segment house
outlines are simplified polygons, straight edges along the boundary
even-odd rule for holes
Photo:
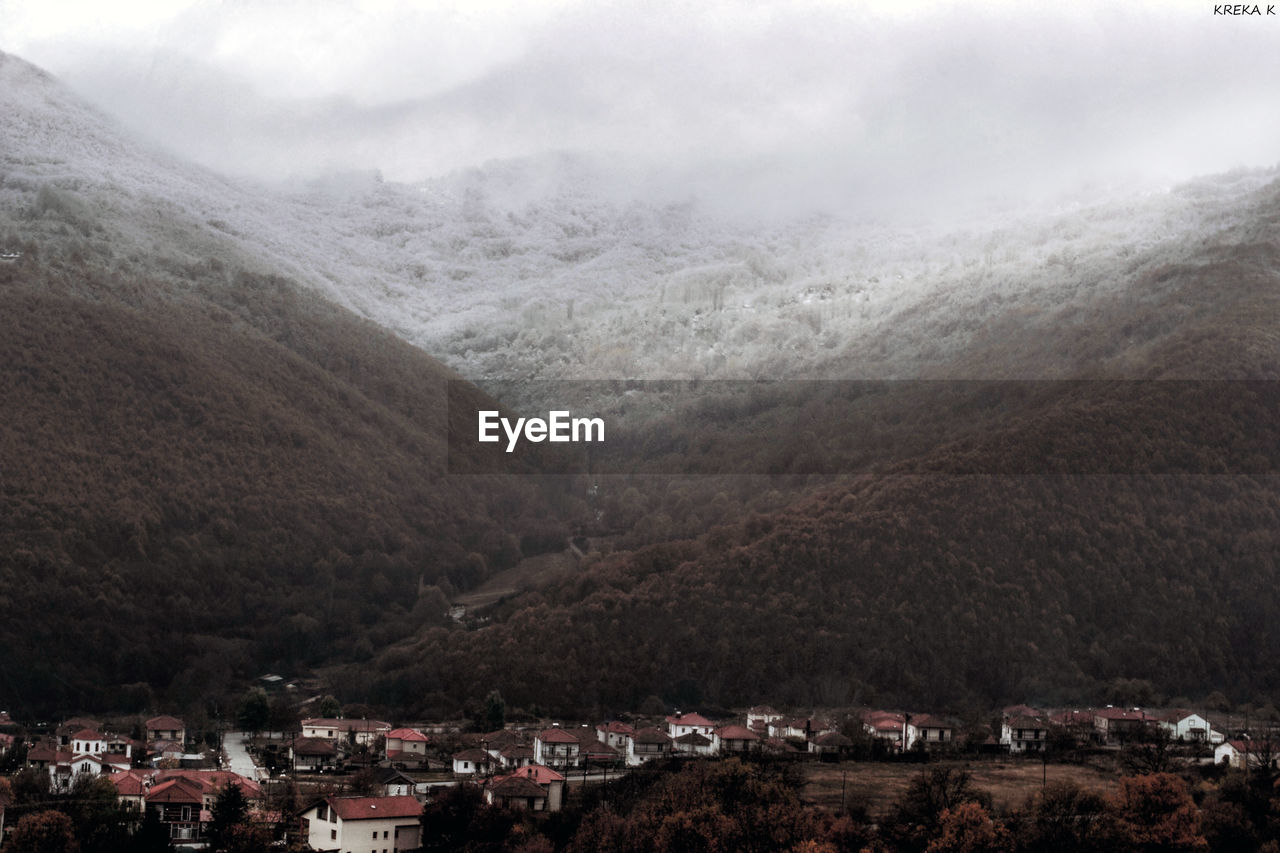
[[[612,765],[618,763],[622,756],[621,751],[597,739],[594,729],[583,727],[575,731],[579,744],[579,763],[586,765]]]
[[[1002,719],[1009,719],[1019,717],[1042,720],[1047,718],[1047,714],[1044,710],[1032,707],[1025,704],[1018,704],[1005,707],[1002,710]]]
[[[869,711],[863,718],[864,729],[873,736],[887,743],[891,751],[901,751],[905,740],[906,728],[907,723],[905,715],[896,712],[878,711]]]
[[[1214,761],[1218,764],[1226,763],[1237,769],[1252,769],[1261,768],[1276,769],[1280,755],[1280,745],[1268,740],[1256,740],[1243,739],[1225,741],[1216,747],[1214,753]]]
[[[136,749],[138,755],[145,755],[145,745],[120,735],[109,734],[105,736],[105,751],[110,755],[123,757],[131,761]]]
[[[826,719],[800,717],[802,718],[779,718],[768,724],[766,733],[771,737],[803,741],[808,741],[820,734],[835,730],[834,726]]]
[[[494,763],[493,757],[484,749],[472,748],[455,753],[452,757],[452,770],[455,775],[465,775],[486,774],[490,772]]]
[[[1011,753],[1042,752],[1046,751],[1049,726],[1045,720],[1024,716],[1006,717],[1002,722],[1000,744]]]
[[[565,777],[551,768],[535,764],[520,769],[511,774],[491,779],[486,786],[485,797],[487,802],[507,807],[537,811],[558,811],[562,808]]]
[[[1101,738],[1108,741],[1123,740],[1148,726],[1156,723],[1157,719],[1138,708],[1126,709],[1108,706],[1107,708],[1095,711],[1093,715],[1095,728]]]
[[[492,779],[486,786],[484,794],[486,801],[491,804],[507,808],[520,809],[531,811],[549,811],[546,792],[534,782],[524,777],[509,775]]]
[[[415,849],[421,846],[421,805],[413,796],[373,797],[347,797],[329,796],[305,810],[301,816],[301,831],[306,837],[311,849],[319,851],[358,851],[373,850],[379,853]]]
[[[769,724],[781,719],[785,716],[768,705],[756,706],[748,710],[746,717],[746,727],[759,735],[767,734]]]
[[[671,757],[673,745],[671,736],[659,729],[651,727],[639,729],[627,739],[626,762],[628,766],[638,766],[656,760]]]
[[[333,765],[337,758],[337,749],[333,742],[325,739],[317,738],[299,737],[294,740],[290,748],[290,756],[294,769],[310,772],[319,772],[323,767]]]
[[[413,779],[399,770],[392,768],[385,768],[376,777],[376,783],[381,791],[381,796],[409,796],[414,794],[416,783]]]
[[[147,743],[162,741],[185,743],[186,739],[185,725],[183,721],[173,716],[163,715],[149,719],[144,723]]]
[[[575,766],[579,763],[580,743],[577,737],[561,728],[555,727],[538,732],[534,740],[534,762],[542,765],[559,768]]]
[[[311,718],[301,721],[302,736],[312,738],[321,738],[336,743],[350,743],[366,746],[372,746],[379,735],[384,737],[392,731],[391,723],[375,720],[353,720],[329,718]]]
[[[758,747],[760,739],[756,733],[747,727],[735,724],[730,724],[714,729],[712,736],[712,750],[714,754],[721,754],[744,753],[754,748]]]
[[[954,725],[947,721],[931,715],[926,714],[915,717],[907,717],[906,739],[906,749],[919,748],[938,748],[952,745],[954,737]]]
[[[385,758],[389,761],[400,764],[422,766],[427,762],[426,749],[429,742],[428,736],[412,728],[402,728],[393,729],[386,734],[385,741]]]
[[[531,747],[523,745],[509,745],[504,747],[499,751],[498,760],[503,768],[518,768],[528,766],[534,762],[534,753]]]
[[[705,736],[697,732],[691,732],[673,739],[673,754],[693,757],[704,756],[709,756],[713,754],[713,742],[711,737]]]
[[[716,726],[713,722],[696,713],[678,714],[666,717],[667,733],[673,740],[691,733],[699,734],[709,739]]]
[[[156,771],[144,769],[133,769],[111,775],[109,779],[116,788],[117,792],[117,800],[121,807],[130,811],[141,813],[145,805],[145,796],[152,784]]]
[[[204,790],[200,782],[184,777],[175,777],[153,784],[145,794],[145,806],[148,812],[153,812],[166,827],[171,841],[194,841],[203,838],[207,826],[211,819],[210,813],[204,806]]]
[[[826,755],[842,755],[848,753],[854,744],[851,739],[837,731],[828,731],[818,736],[808,743],[808,751],[819,756]]]
[[[618,721],[605,722],[596,726],[597,737],[601,742],[619,750],[625,750],[627,737],[634,734],[634,729],[631,725]]]
[[[200,787],[202,808],[210,811],[218,795],[227,785],[234,785],[239,788],[246,801],[252,805],[261,805],[266,801],[262,787],[257,782],[230,771],[190,769],[168,769],[156,771],[152,783],[157,784],[174,779],[184,779]]]
[[[1224,742],[1225,736],[1213,729],[1207,720],[1194,712],[1178,709],[1159,716],[1159,725],[1167,731],[1171,739],[1189,742],[1197,742],[1218,744]]]

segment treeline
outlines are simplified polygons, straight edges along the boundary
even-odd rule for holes
[[[964,768],[931,764],[914,777],[886,814],[872,816],[856,803],[834,815],[803,804],[801,779],[789,766],[731,761],[715,763],[691,762],[676,770],[646,768],[618,781],[586,791],[562,812],[537,818],[485,804],[478,788],[466,784],[440,792],[423,810],[424,851],[463,851],[467,853],[582,851],[743,851],[809,853],[872,851],[876,853],[1039,853],[1106,850],[1127,853],[1142,851],[1231,851],[1275,849],[1280,838],[1270,774],[1238,775],[1198,780],[1194,787],[1180,776],[1166,773],[1122,777],[1115,789],[1105,794],[1068,781],[1050,783],[1013,808],[994,809],[990,793],[977,787]]]
[[[9,651],[0,681],[4,707],[33,719],[66,708],[136,711],[166,701],[180,708],[219,695],[264,671],[370,657],[377,648],[443,618],[451,592],[473,586],[521,559],[521,539],[534,543],[566,538],[577,507],[560,484],[526,477],[445,477],[443,388],[450,373],[420,351],[281,278],[224,269],[216,261],[193,265],[175,278],[122,277],[99,252],[61,253],[56,242],[0,267],[0,560],[0,644]]]

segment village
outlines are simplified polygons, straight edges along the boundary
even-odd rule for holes
[[[291,849],[405,851],[423,847],[422,808],[444,789],[463,784],[476,785],[487,804],[524,813],[555,813],[585,788],[604,784],[650,765],[668,768],[688,760],[738,758],[840,767],[842,794],[848,777],[871,765],[958,761],[1016,763],[1031,770],[1065,762],[1138,761],[1142,772],[1157,772],[1193,764],[1245,770],[1277,766],[1269,727],[1245,733],[1247,718],[1179,709],[1160,711],[1131,707],[1049,710],[1017,704],[997,711],[986,735],[947,716],[877,708],[797,716],[759,705],[728,719],[712,719],[693,710],[648,717],[634,713],[599,722],[526,720],[483,731],[472,721],[399,724],[376,719],[335,716],[304,718],[287,731],[194,732],[180,718],[166,714],[134,721],[73,717],[53,726],[26,726],[0,713],[0,760],[10,773],[8,789],[0,788],[0,834],[33,811],[22,808],[15,791],[38,789],[48,795],[67,794],[92,779],[109,781],[119,806],[138,825],[152,820],[174,848],[207,849],[220,799],[229,795],[244,805],[238,817],[274,843]]]

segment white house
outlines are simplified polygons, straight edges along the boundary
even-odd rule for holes
[[[426,748],[430,738],[415,729],[402,727],[392,730],[385,735],[385,758],[391,762],[421,764],[426,761]]]
[[[756,733],[761,734],[767,733],[769,724],[782,719],[784,715],[771,707],[764,704],[764,706],[755,706],[748,710],[746,717],[746,727]]]
[[[628,766],[637,766],[652,761],[670,757],[672,753],[672,738],[666,733],[659,729],[650,727],[638,730],[627,739],[626,762]]]
[[[933,748],[950,745],[953,741],[954,735],[954,726],[949,722],[925,713],[913,718],[908,718],[906,732],[907,737],[906,748],[911,749],[919,743],[928,748]]]
[[[493,778],[486,784],[485,797],[487,802],[511,808],[518,808],[533,811],[558,811],[562,808],[565,777],[549,767],[533,764],[519,769],[508,775]]]
[[[1044,720],[1023,716],[1005,718],[1002,724],[1000,743],[1012,753],[1035,752],[1042,752],[1046,749],[1049,727]]]
[[[1274,769],[1280,756],[1280,746],[1268,740],[1233,740],[1225,741],[1216,747],[1214,754],[1215,763],[1227,763],[1232,767],[1238,769],[1267,767]]]
[[[452,768],[455,775],[475,775],[489,772],[495,762],[493,758],[487,751],[477,748],[470,748],[457,753],[452,756]]]
[[[698,734],[709,739],[715,727],[713,722],[696,713],[678,714],[666,717],[666,722],[668,726],[668,734],[673,740],[689,734]]]
[[[724,754],[743,753],[759,746],[759,736],[748,728],[737,724],[729,724],[714,730],[712,737],[712,747],[713,753],[722,755]]]
[[[579,739],[574,735],[560,728],[551,728],[539,732],[534,738],[534,762],[549,767],[569,767],[578,765],[581,746]]]
[[[618,721],[597,724],[596,730],[598,740],[616,749],[625,750],[627,737],[634,734],[634,728],[628,724]]]
[[[165,741],[184,743],[186,734],[184,722],[180,719],[167,715],[162,715],[147,720],[145,724],[146,738],[148,742]]]
[[[303,737],[324,739],[336,743],[347,742],[350,738],[358,745],[372,746],[378,736],[385,736],[393,730],[390,723],[377,720],[355,720],[328,718],[312,718],[301,721]]]
[[[900,713],[884,711],[870,711],[863,718],[864,729],[873,736],[888,743],[891,749],[897,751],[902,750],[906,732],[906,716]]]
[[[1200,715],[1193,712],[1182,710],[1176,710],[1160,716],[1160,725],[1168,732],[1171,739],[1189,742],[1193,741],[1219,744],[1224,742],[1225,736],[1221,733],[1214,730],[1208,721]]]
[[[421,827],[419,821],[423,807],[413,796],[370,797],[338,797],[330,796],[302,812],[302,825],[311,848],[318,851],[359,851],[372,850],[378,853],[417,849],[421,844]]]

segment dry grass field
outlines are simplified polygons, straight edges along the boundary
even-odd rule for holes
[[[805,765],[806,783],[801,794],[803,799],[820,807],[834,811],[840,809],[843,781],[845,801],[850,806],[865,805],[872,816],[883,815],[906,789],[912,779],[936,764],[861,762],[813,763]],[[1035,760],[989,760],[957,761],[952,764],[970,771],[976,786],[991,793],[994,807],[998,810],[1019,806],[1046,781],[1068,780],[1105,793],[1115,787],[1118,778],[1115,770],[1091,765],[1059,764],[1050,763],[1046,767]]]

